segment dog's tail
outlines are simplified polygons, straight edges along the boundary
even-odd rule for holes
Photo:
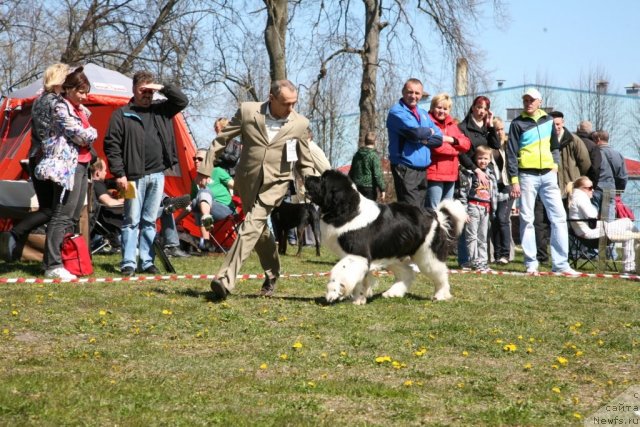
[[[438,222],[446,228],[451,238],[457,238],[461,234],[467,218],[466,208],[464,206],[459,200],[447,199],[440,202],[436,210],[436,214],[438,218]]]

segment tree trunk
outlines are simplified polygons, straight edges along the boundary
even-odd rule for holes
[[[381,11],[379,0],[364,0],[366,19],[365,32],[364,51],[362,55],[363,69],[360,100],[359,101],[360,113],[359,136],[359,147],[363,144],[366,133],[375,130],[376,122],[376,86],[379,55],[379,43],[380,33],[384,25],[380,23],[380,17]]]
[[[288,17],[288,7],[287,0],[263,0],[267,8],[268,17],[264,34],[266,46],[270,62],[270,76],[272,81],[287,79],[285,46]]]

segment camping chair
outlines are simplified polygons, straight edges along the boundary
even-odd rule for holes
[[[115,222],[118,209],[122,212],[122,208],[111,208],[103,205],[94,198],[91,205],[91,211],[89,217],[89,224],[91,248],[91,254],[101,253],[115,253],[121,245],[119,239],[120,229]]]
[[[597,226],[597,219],[568,219],[569,252],[568,256],[571,267],[577,270],[581,270],[588,266],[594,270],[600,270],[600,254],[605,253],[608,255],[607,245],[611,243],[606,234],[598,238],[590,239],[578,236],[571,225],[572,222],[586,222],[590,228],[595,229]],[[618,270],[616,263],[609,256],[605,256],[605,270],[617,272]],[[606,240],[602,248],[600,244],[601,239]]]
[[[219,251],[226,254],[229,249],[238,237],[239,229],[245,218],[245,214],[243,210],[241,200],[237,195],[232,196],[232,200],[236,208],[234,213],[220,220],[214,222],[210,230],[210,241],[216,251]]]

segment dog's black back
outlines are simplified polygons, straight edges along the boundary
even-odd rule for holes
[[[319,212],[313,204],[309,203],[301,203],[297,204],[285,202],[282,202],[280,206],[274,208],[271,214],[271,219],[274,230],[275,236],[279,246],[278,250],[281,255],[286,254],[288,229],[296,228],[296,233],[298,244],[298,249],[296,256],[300,256],[304,242],[304,233],[307,226],[310,225],[313,233],[316,244],[316,255],[320,257],[320,227]]]

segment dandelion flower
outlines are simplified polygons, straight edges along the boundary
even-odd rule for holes
[[[91,337],[88,342],[91,344],[92,344],[96,343],[96,339],[95,337]]]
[[[503,342],[503,340],[501,339],[497,339],[494,341],[498,344],[504,343]]]
[[[310,388],[314,388],[316,387],[316,383],[312,381],[308,381],[310,382],[307,382],[307,384]]]
[[[576,351],[575,355],[576,357],[580,357],[583,356],[584,352],[583,354],[583,351],[577,350],[579,351]]]
[[[171,310],[167,309],[163,309],[162,312],[163,315],[165,315],[169,316],[173,314]]]
[[[421,349],[414,352],[414,355],[418,357],[420,357],[424,355],[426,353],[427,349],[425,348],[421,348]]]
[[[413,385],[413,381],[411,380],[408,380],[404,381],[403,385],[407,387],[409,387]]]
[[[279,358],[282,360],[286,360],[288,359],[288,355],[285,353],[281,354],[280,354]]]
[[[303,346],[304,345],[300,342],[295,342],[292,347],[292,348],[298,350],[296,349],[301,349]]]
[[[463,382],[459,382],[458,384],[457,382],[457,387],[461,389],[464,388],[465,384]]]
[[[391,362],[391,360],[390,356],[379,356],[375,358],[376,363],[381,364],[387,362]]]
[[[533,349],[531,347],[527,347],[526,352],[526,353],[530,354],[533,353]]]
[[[17,310],[12,310],[11,315],[13,316],[17,316],[19,313],[19,311]]]
[[[524,370],[531,370],[532,368],[532,364],[530,363],[526,363],[523,367]]]
[[[514,352],[517,350],[517,346],[515,344],[511,343],[509,344],[505,344],[507,345],[503,346],[503,350],[507,352]]]
[[[262,370],[266,370],[268,367],[269,366],[265,363],[263,363],[258,367]]]
[[[582,419],[582,415],[580,413],[576,412],[573,415],[573,417],[579,420]]]
[[[8,328],[4,328],[3,331],[3,335],[9,335],[10,331]]]
[[[99,310],[99,315],[101,316],[105,316],[107,315],[107,311],[103,309]]]
[[[550,390],[552,390],[552,392],[560,394],[558,393],[561,393],[561,391],[559,387],[554,387]]]
[[[469,355],[468,350],[467,352],[466,350],[462,352],[462,356],[464,357],[468,357]]]
[[[556,359],[559,364],[563,366],[566,366],[568,363],[568,359],[564,357],[560,356],[559,355]]]

